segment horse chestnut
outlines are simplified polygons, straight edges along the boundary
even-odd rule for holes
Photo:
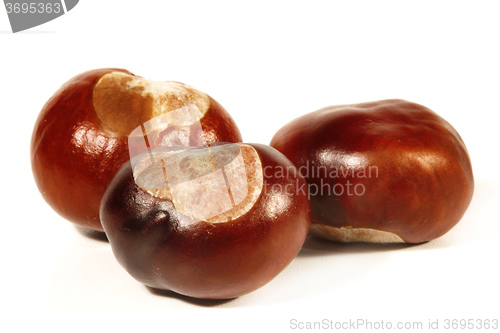
[[[188,296],[205,299],[229,299],[248,293],[266,284],[282,271],[298,253],[307,236],[310,222],[310,207],[305,180],[296,171],[295,166],[283,155],[271,147],[257,144],[233,144],[227,143],[194,148],[176,147],[154,149],[124,164],[111,182],[102,199],[100,213],[103,226],[117,260],[135,279],[150,287],[169,290]],[[286,170],[282,177],[274,176],[273,170]]]
[[[175,82],[158,82],[146,80],[123,69],[106,68],[88,71],[74,77],[67,82],[50,98],[41,111],[34,127],[31,144],[31,160],[34,177],[40,191],[45,199],[54,210],[67,219],[83,227],[99,231],[103,231],[99,218],[99,208],[102,195],[118,169],[132,156],[154,147],[181,145],[204,145],[214,142],[241,142],[241,135],[233,120],[220,104],[209,96],[189,86]]]
[[[420,243],[434,239],[446,233],[461,219],[469,204],[473,194],[474,182],[470,159],[465,145],[458,133],[448,122],[429,109],[421,105],[402,100],[384,100],[375,102],[327,107],[295,119],[280,129],[272,139],[271,145],[288,157],[297,167],[308,183],[311,200],[311,234],[338,241],[395,242]]]

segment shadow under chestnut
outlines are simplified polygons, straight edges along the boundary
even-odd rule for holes
[[[156,296],[167,297],[165,298],[175,299],[191,304],[199,306],[208,307],[213,307],[228,303],[235,300],[237,298],[227,299],[199,299],[179,294],[169,290],[165,290],[146,286],[146,287],[150,293]]]
[[[75,224],[75,229],[82,235],[87,238],[94,240],[105,242],[109,242],[109,241],[105,233],[103,232],[92,230],[76,225]]]

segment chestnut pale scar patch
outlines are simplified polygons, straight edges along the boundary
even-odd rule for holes
[[[213,223],[229,222],[236,219],[248,212],[254,205],[262,192],[263,184],[263,171],[259,155],[253,147],[245,144],[222,144],[211,147],[196,147],[177,150],[152,151],[144,156],[134,167],[134,178],[137,185],[142,189],[154,196],[171,201],[179,212],[195,221],[203,221]]]
[[[317,223],[312,223],[310,227],[310,234],[330,240],[347,243],[352,242],[382,243],[405,243],[404,240],[394,233],[383,231],[368,228],[336,227],[329,226]]]
[[[111,72],[102,76],[95,86],[93,92],[93,102],[95,111],[105,130],[116,136],[127,136],[143,124],[155,118],[154,124],[149,124],[150,130],[163,129],[170,123],[183,126],[187,126],[201,120],[209,108],[210,101],[207,95],[191,87],[178,82],[166,81],[154,81],[120,72]],[[169,115],[164,117],[161,115]]]

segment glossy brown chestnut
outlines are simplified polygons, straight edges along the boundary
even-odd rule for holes
[[[208,147],[164,149],[156,149],[124,164],[110,184],[103,197],[100,212],[103,226],[117,260],[135,279],[150,287],[169,290],[192,297],[206,299],[229,299],[251,292],[266,284],[281,272],[298,253],[307,236],[310,222],[310,207],[305,180],[297,173],[294,165],[283,155],[271,147],[257,144],[219,144]],[[283,170],[282,176],[274,176],[271,170]]]
[[[271,141],[271,145],[284,154],[294,163],[308,182],[311,198],[311,234],[338,241],[393,242],[420,243],[440,237],[458,223],[467,209],[473,194],[474,182],[470,159],[465,145],[458,133],[448,122],[429,109],[421,105],[402,100],[384,100],[374,102],[326,107],[293,120],[278,131]]]
[[[174,145],[202,145],[214,142],[241,142],[241,135],[233,120],[220,104],[209,96],[186,85],[175,82],[158,82],[146,80],[123,69],[106,68],[88,71],[74,77],[67,82],[50,98],[41,111],[34,127],[31,144],[31,158],[33,174],[38,187],[44,198],[55,211],[70,221],[86,228],[103,231],[99,218],[99,205],[105,189],[119,168],[130,158],[149,148]]]

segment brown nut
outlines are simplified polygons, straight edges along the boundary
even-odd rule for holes
[[[88,71],[74,77],[67,82],[50,98],[41,111],[34,128],[31,144],[31,160],[34,177],[38,187],[44,198],[55,211],[70,221],[86,228],[103,231],[99,218],[99,205],[105,189],[119,168],[130,158],[149,148],[179,145],[203,145],[214,142],[241,142],[241,135],[233,120],[220,104],[207,95],[182,83],[148,81],[123,69],[106,68]]]
[[[384,100],[375,102],[327,107],[298,118],[281,128],[272,139],[271,145],[287,156],[307,179],[311,197],[311,233],[329,239],[341,241],[388,242],[420,243],[434,239],[443,235],[459,222],[467,208],[473,195],[474,182],[470,159],[464,143],[454,128],[436,113],[421,105],[402,100]]]
[[[208,147],[188,148],[156,149],[125,164],[119,171],[104,194],[101,205],[102,223],[118,262],[137,280],[150,287],[169,290],[192,297],[207,299],[225,299],[237,297],[255,290],[266,284],[282,271],[298,253],[307,236],[310,222],[310,208],[305,180],[296,172],[295,166],[283,155],[271,147],[257,144],[221,144]],[[265,176],[272,169],[289,170],[288,175],[283,177]]]

